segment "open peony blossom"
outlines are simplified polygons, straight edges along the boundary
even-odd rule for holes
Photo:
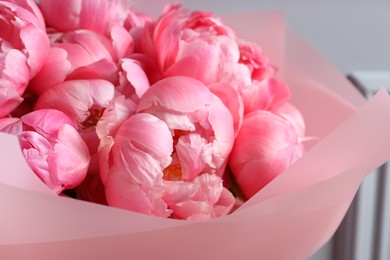
[[[18,1],[0,1],[0,96],[0,118],[7,115],[20,104],[23,100],[22,96],[30,79],[36,75],[46,61],[49,50],[49,40],[45,30],[44,23],[39,11],[34,5],[33,1],[23,0]]]
[[[119,128],[113,136],[109,135],[102,137],[99,149],[100,157],[100,171],[109,205],[163,217],[174,216],[175,218],[201,220],[227,214],[231,209],[234,203],[234,198],[230,192],[223,187],[222,179],[229,154],[233,145],[234,135],[232,116],[229,111],[219,99],[203,84],[199,81],[188,77],[174,77],[164,79],[151,86],[141,98],[137,109],[137,113],[127,119]]]
[[[300,141],[296,128],[285,118],[269,111],[261,110],[256,111],[245,115],[239,134],[236,138],[234,146],[229,159],[229,163],[232,173],[242,192],[246,198],[250,198],[303,155],[303,146]]]
[[[239,62],[240,58],[240,52],[234,32],[230,28],[223,24],[219,18],[208,12],[189,12],[188,10],[180,9],[180,5],[168,6],[155,23],[144,27],[143,34],[137,48],[142,52],[154,58],[160,69],[165,77],[172,76],[189,76],[198,79],[207,85],[220,82],[226,82],[232,85],[235,89],[240,91],[251,85],[251,73],[247,66]]]
[[[87,147],[79,134],[74,127],[72,120],[60,111],[52,109],[42,109],[30,113],[23,116],[19,119],[13,118],[8,118],[0,119],[0,131],[18,135],[23,154],[27,162],[31,168],[44,183],[57,194],[61,193],[63,190],[74,188],[82,182],[86,175],[90,159]]]
[[[109,39],[95,32],[88,30],[78,30],[66,33],[53,33],[49,34],[51,41],[51,49],[47,60],[42,69],[34,79],[30,83],[29,87],[35,94],[40,95],[48,89],[66,80],[79,79],[104,79],[110,81],[115,82],[117,78],[116,56],[112,44]]]

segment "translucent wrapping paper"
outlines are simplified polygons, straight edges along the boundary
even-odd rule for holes
[[[231,26],[240,37],[257,42],[270,57],[271,61],[279,67],[278,75],[289,84],[292,92],[292,103],[300,109],[307,123],[307,135],[313,138],[306,143],[307,150],[304,156],[234,212],[227,216],[203,222],[184,221],[154,217],[55,195],[32,173],[22,157],[17,138],[6,134],[0,134],[0,259],[138,259],[290,259],[304,259],[316,252],[334,233],[346,212],[363,178],[374,169],[390,158],[390,97],[383,89],[369,101],[365,100],[345,78],[322,57],[289,28],[284,25],[281,13],[265,13],[253,13],[224,16],[224,22]]]

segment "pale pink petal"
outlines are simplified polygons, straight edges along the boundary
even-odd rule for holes
[[[62,112],[58,110],[52,109],[41,109],[32,112],[21,117],[24,126],[28,129],[34,129],[38,133],[44,137],[49,140],[54,140],[58,137],[58,132],[62,125],[67,124],[73,126],[75,125],[72,120]]]
[[[71,64],[67,58],[68,56],[67,51],[61,48],[54,47],[50,49],[46,62],[43,66],[39,73],[29,82],[29,87],[35,94],[39,95],[49,88],[64,81],[71,69]]]
[[[57,142],[53,147],[53,151],[49,153],[47,159],[50,169],[50,174],[56,177],[59,183],[61,183],[62,189],[67,189],[74,188],[82,182],[86,175],[89,166],[90,156],[86,145],[76,129],[69,125],[65,124],[58,130]]]
[[[170,77],[162,80],[151,86],[140,101],[137,111],[142,111],[154,106],[158,107],[162,107],[167,110],[178,111],[182,113],[186,113],[195,111],[199,109],[203,109],[212,104],[212,93],[208,90],[206,86],[199,81],[188,77]]]
[[[18,105],[22,103],[23,100],[13,87],[1,87],[0,85],[0,118],[2,118],[6,116],[14,110]],[[0,79],[0,84],[4,83]]]
[[[57,1],[45,0],[40,0],[39,5],[44,17],[48,27],[52,27],[60,31],[67,31],[77,29],[80,22],[80,17],[79,17],[81,10],[82,5],[82,1],[76,0]]]
[[[108,39],[102,35],[92,31],[88,30],[78,30],[63,34],[61,41],[65,43],[71,43],[79,45],[83,47],[88,53],[95,62],[102,59],[106,59],[110,61],[113,61],[114,52],[113,51],[112,46]]]
[[[0,118],[0,131],[15,135],[18,135],[22,133],[22,123],[20,119],[18,118],[10,117],[6,117],[4,118]]]
[[[198,191],[199,187],[199,185],[195,183],[188,182],[182,181],[164,181],[164,184],[165,192],[163,196],[163,200],[169,205],[180,203],[184,201],[188,200],[193,197],[196,192]]]
[[[179,137],[178,143],[175,148],[176,148],[177,154],[179,158],[182,172],[182,176],[183,180],[191,180],[195,177],[201,173],[206,165],[206,162],[202,160],[204,147],[207,145],[207,141],[203,139],[199,134],[190,134],[192,133]]]
[[[229,159],[229,164],[233,174],[243,193],[248,199],[252,196],[288,167],[302,155],[303,151],[296,132],[294,128],[287,120],[280,116],[263,110],[250,113],[245,117],[239,133],[235,140],[235,143]]]
[[[157,189],[153,191],[147,192],[144,191],[139,184],[132,183],[129,177],[125,175],[120,175],[113,172],[115,177],[109,179],[105,187],[107,201],[109,205],[124,209],[155,216],[166,217],[170,216],[171,212],[167,207]]]
[[[112,25],[122,25],[127,15],[127,9],[129,2],[128,0],[115,0],[111,1],[99,0],[67,0],[59,1],[41,0],[40,5],[42,12],[49,27],[52,27],[60,31],[69,31],[83,28],[84,29],[90,29],[103,34],[109,34],[109,30]]]
[[[67,56],[67,60],[70,62],[71,66],[71,71],[72,71],[76,68],[90,64],[96,61],[88,52],[86,49],[81,46],[77,44],[71,43],[60,43],[55,45],[55,47],[61,48],[65,50],[68,55]]]
[[[20,97],[24,93],[30,76],[29,71],[27,65],[27,60],[25,56],[19,51],[15,49],[13,49],[6,53],[0,53],[0,77],[1,83],[0,87],[5,88],[13,88],[18,94]]]
[[[232,115],[233,119],[235,137],[237,135],[242,123],[244,111],[244,107],[242,97],[230,84],[221,82],[214,84],[208,86],[212,93],[216,95],[223,103],[229,110]]]
[[[111,30],[111,35],[110,33],[113,48],[117,59],[122,58],[132,53],[134,49],[134,42],[129,32],[122,26],[116,25]]]
[[[54,108],[62,111],[74,120],[75,124],[79,124],[80,127],[86,127],[91,124],[96,124],[98,115],[102,113],[104,108],[109,105],[109,104],[114,97],[114,86],[108,81],[96,79],[97,80],[80,80],[66,81],[47,90],[38,99],[35,107],[36,109],[49,108]],[[92,118],[88,118],[93,116],[96,122],[83,122]]]
[[[39,23],[39,27],[43,30],[45,30],[45,22],[42,14],[39,8],[34,0],[7,0],[10,2],[14,3],[19,6],[25,9],[34,14],[37,19]]]
[[[136,108],[136,104],[132,100],[128,99],[121,95],[112,100],[109,105],[105,109],[103,114],[97,124],[96,131],[100,139],[106,136],[115,136],[118,129],[125,120],[135,113]]]
[[[27,58],[28,64],[30,68],[30,78],[34,77],[40,70],[45,63],[49,53],[50,44],[49,43],[49,39],[46,32],[32,25],[26,25],[21,29],[20,33],[20,37],[25,47],[25,54]]]
[[[171,161],[172,145],[173,141],[170,131],[164,122],[157,118],[151,115],[142,113],[138,113],[131,117],[122,124],[115,137],[115,141],[121,143],[129,142],[134,148],[144,152],[151,156],[160,163],[161,169],[163,169],[169,165]]]
[[[117,80],[117,66],[112,62],[105,59],[102,59],[87,65],[78,67],[76,68],[71,72],[67,75],[66,80],[89,79],[103,79],[112,82],[116,82]]]
[[[142,96],[150,86],[148,78],[141,66],[136,60],[126,58],[121,60],[120,65],[123,71],[122,86],[118,87],[117,90],[126,96],[132,99],[137,102]]]

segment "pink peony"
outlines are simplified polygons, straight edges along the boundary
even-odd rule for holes
[[[73,122],[89,149],[92,158],[89,171],[98,174],[97,151],[99,144],[99,139],[95,129],[98,122],[106,109],[114,99],[114,87],[110,82],[99,79],[93,80],[69,80],[55,86],[44,92],[38,99],[35,106],[35,109],[56,109],[61,111],[67,115]]]
[[[78,129],[85,129],[96,125],[97,121],[99,120],[105,109],[114,98],[114,86],[108,81],[100,79],[94,79],[92,80],[69,80],[54,86],[40,95],[35,105],[35,109],[53,108],[61,111],[71,118]]]
[[[72,120],[60,111],[51,109],[44,109],[32,112],[23,116],[19,119],[12,119],[8,118],[0,119],[0,130],[6,132],[19,136],[20,143],[24,157],[31,168],[44,183],[57,194],[61,193],[63,190],[74,188],[82,182],[86,175],[90,159],[88,148],[75,128]]]
[[[258,110],[245,116],[239,133],[236,138],[234,146],[229,159],[229,163],[232,173],[242,192],[247,198],[251,197],[286,169],[299,158],[303,155],[303,147],[298,137],[297,131],[290,122],[283,117],[268,111]]]
[[[101,177],[104,185],[108,204],[114,206],[153,215],[186,219],[201,220],[228,214],[234,203],[233,195],[223,187],[222,180],[228,156],[233,145],[234,133],[232,117],[229,111],[217,97],[201,82],[187,77],[174,77],[162,80],[150,87],[140,99],[137,110],[137,114],[129,117],[112,135],[108,134],[102,137],[99,149]]]
[[[236,38],[232,30],[223,24],[220,19],[207,12],[190,12],[187,10],[181,10],[179,6],[168,6],[163,13],[153,25],[145,26],[141,40],[138,47],[140,51],[154,58],[164,76],[189,76],[198,79],[207,85],[220,82],[226,82],[232,85],[236,89],[245,89],[251,85],[251,77],[249,69],[246,65],[239,63],[240,53]]]
[[[49,51],[49,40],[45,30],[43,21],[38,9],[33,1],[14,0],[16,1],[0,1],[0,102],[0,118],[5,116],[18,106],[23,100],[22,96],[30,79],[34,77],[39,71],[45,62]]]
[[[77,79],[103,79],[115,82],[117,79],[116,73],[117,69],[116,65],[115,54],[112,44],[107,37],[88,30],[78,30],[67,33],[51,33],[50,36],[52,48],[50,50],[49,56],[44,66],[40,72],[30,83],[29,88],[35,93],[39,95],[48,89],[66,80]]]

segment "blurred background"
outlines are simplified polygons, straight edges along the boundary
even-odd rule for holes
[[[355,84],[368,99],[381,87],[387,87],[390,91],[390,0],[265,0],[182,0],[185,7],[193,10],[197,9],[211,11],[218,14],[247,11],[264,10],[283,10],[287,24],[313,47],[321,53]],[[390,178],[385,165],[366,177],[342,224],[332,239],[317,252],[309,260],[390,260]],[[147,0],[155,5],[161,5],[161,0]]]

